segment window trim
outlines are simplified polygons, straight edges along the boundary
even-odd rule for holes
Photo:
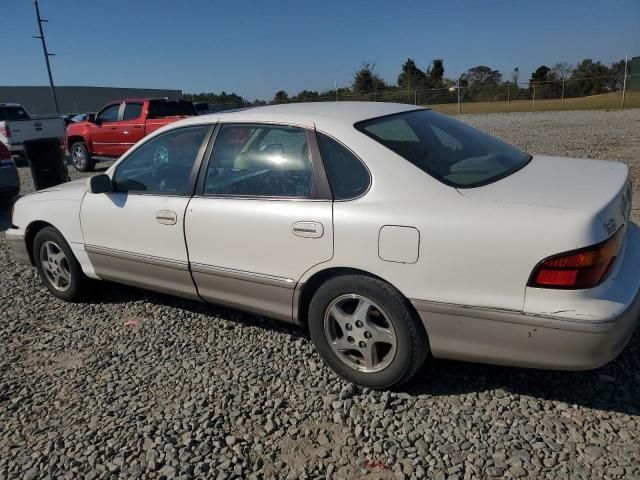
[[[198,178],[194,196],[204,198],[255,200],[321,201],[333,200],[333,198],[315,134],[315,132],[304,126],[283,123],[269,122],[219,122],[216,127],[215,131],[211,138],[203,160]],[[232,126],[284,127],[297,128],[304,131],[309,150],[311,169],[313,176],[310,194],[306,197],[290,196],[233,195],[229,194],[204,194],[206,177],[212,153],[217,141],[220,130],[227,126]]]
[[[335,202],[347,202],[359,199],[366,195],[371,189],[373,182],[373,175],[367,164],[353,150],[338,139],[331,135],[323,131],[316,130],[316,136],[319,134],[325,136],[339,144],[349,152],[364,168],[368,176],[368,181],[367,188],[360,194],[356,196],[342,199],[336,199],[330,186],[331,184],[328,178],[326,163],[323,155],[322,155],[323,168],[330,188],[332,193],[332,197]],[[320,154],[322,154],[322,150],[320,146],[320,141],[317,137],[316,140]]]
[[[114,192],[129,195],[139,195],[171,197],[193,197],[194,195],[199,171],[206,151],[213,135],[216,130],[217,123],[204,123],[200,124],[188,125],[171,129],[149,138],[128,152],[126,156],[115,167],[111,176]],[[115,190],[116,185],[115,178],[118,171],[121,167],[135,152],[155,139],[167,134],[173,133],[180,130],[196,128],[207,127],[208,129],[196,155],[189,177],[185,193],[156,192],[134,191],[119,192]]]
[[[358,121],[353,125],[356,130],[373,140],[377,144],[385,148],[400,158],[431,177],[437,181],[443,184],[456,189],[466,189],[482,187],[499,181],[516,173],[527,166],[534,157],[526,152],[521,152],[528,156],[527,160],[517,167],[504,172],[500,175],[495,176],[483,181],[465,185],[460,185],[450,181],[430,171],[424,170],[416,165],[412,162],[396,152],[386,145],[377,137],[373,134],[367,131],[360,125],[375,120],[379,120],[411,113],[419,111],[431,111],[431,108],[417,108],[404,111]],[[502,142],[514,148],[516,148],[506,142]],[[485,134],[492,138],[496,138],[488,134]]]

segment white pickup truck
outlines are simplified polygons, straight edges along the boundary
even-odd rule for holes
[[[24,154],[24,141],[33,140],[43,138],[61,138],[61,144],[64,144],[65,130],[65,124],[63,119],[59,117],[45,117],[32,119],[25,109],[20,104],[10,103],[0,103],[0,142],[5,144],[13,155]]]

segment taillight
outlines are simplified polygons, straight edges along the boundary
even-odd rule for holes
[[[4,124],[6,125],[0,126],[0,134],[7,138],[7,139],[11,137],[11,130],[9,125],[8,124]]]
[[[623,235],[623,230],[621,227],[613,236],[601,243],[593,246],[556,255],[542,261],[534,270],[527,286],[541,288],[578,289],[591,288],[603,282],[609,274],[615,259],[618,255],[622,245]]]

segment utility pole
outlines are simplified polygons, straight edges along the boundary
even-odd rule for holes
[[[565,100],[564,96],[565,94],[565,76],[563,73],[562,80],[562,84],[561,103],[561,110],[564,110]]]
[[[39,5],[38,0],[34,0],[35,8],[36,12],[39,31],[40,34],[37,36],[33,36],[33,38],[39,38],[41,41],[46,64],[52,97],[55,109],[56,115],[60,115],[59,108],[55,88],[53,81],[49,60],[49,56],[56,56],[48,52],[47,48],[44,34],[42,24],[48,22],[48,20],[42,19],[40,15]]]
[[[621,109],[624,109],[625,104],[626,88],[627,79],[628,63],[628,55],[625,55],[625,65],[623,82],[622,101],[621,105]]]

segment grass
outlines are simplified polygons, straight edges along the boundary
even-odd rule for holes
[[[609,109],[620,109],[622,96],[621,91],[604,94],[574,98],[566,98],[564,102],[564,110],[586,110]],[[481,113],[516,112],[532,112],[532,100],[517,100],[510,102],[509,106],[506,101],[472,102],[462,103],[462,113]],[[535,101],[534,111],[557,111],[563,109],[561,99],[542,99]],[[436,111],[448,114],[457,114],[458,106],[455,102],[446,104],[434,104],[426,105]],[[627,91],[625,101],[625,108],[635,108],[640,107],[640,91]]]

